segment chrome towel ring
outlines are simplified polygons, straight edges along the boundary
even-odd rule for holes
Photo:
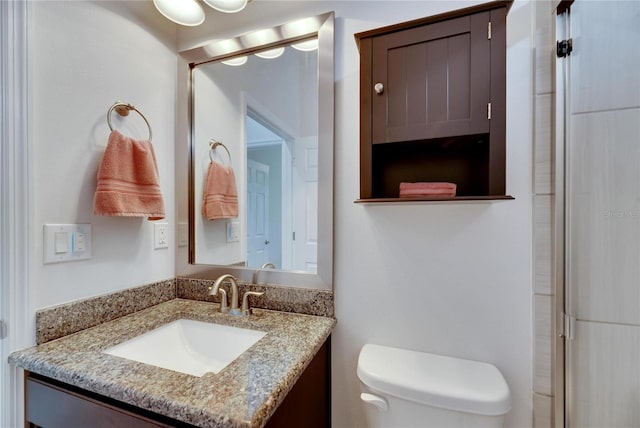
[[[152,137],[152,130],[151,126],[145,116],[137,109],[133,105],[119,101],[118,101],[112,105],[108,111],[107,116],[107,120],[110,130],[112,131],[114,130],[111,122],[111,115],[114,109],[119,115],[123,116],[128,116],[130,111],[134,111],[140,115],[145,122],[148,127],[149,131],[149,135],[148,140],[151,141]]]
[[[212,163],[214,161],[213,156],[213,152],[217,147],[222,146],[222,148],[224,148],[228,155],[229,161],[229,165],[233,164],[232,163],[231,157],[230,153],[228,149],[222,142],[215,140],[211,139],[209,143],[210,146],[209,157]]]

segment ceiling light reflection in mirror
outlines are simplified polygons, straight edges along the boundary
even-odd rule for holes
[[[241,57],[236,57],[226,60],[221,61],[223,64],[231,66],[239,66],[243,65],[247,62],[248,58],[247,56],[239,56]]]
[[[255,55],[261,58],[266,59],[274,59],[279,57],[284,53],[285,49],[284,47],[280,47],[278,48],[272,49],[260,52],[257,52]]]
[[[318,40],[316,39],[311,39],[305,41],[293,44],[292,43],[292,47],[300,51],[307,52],[313,51],[318,49]]]

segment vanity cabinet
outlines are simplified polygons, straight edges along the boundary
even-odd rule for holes
[[[26,372],[25,377],[25,426],[29,428],[41,427],[46,428],[86,427],[99,428],[119,427],[124,428],[190,427],[184,424],[102,396],[32,373]]]
[[[192,425],[130,405],[33,373],[25,372],[25,426],[31,428],[41,427],[48,428],[86,427],[99,428],[126,428],[177,427],[182,428],[193,427]],[[285,428],[299,426],[314,428],[330,428],[330,338],[328,338],[297,381],[265,426],[269,428]]]
[[[360,53],[360,125],[361,177],[360,202],[403,200],[398,198],[400,182],[443,181],[457,183],[457,199],[509,199],[505,192],[506,14],[512,1],[495,1],[489,3],[430,17],[355,34]]]

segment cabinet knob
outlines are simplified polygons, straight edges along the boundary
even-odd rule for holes
[[[381,83],[377,83],[374,85],[374,89],[377,94],[382,94],[384,91],[384,85]]]

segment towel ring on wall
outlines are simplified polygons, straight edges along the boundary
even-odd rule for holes
[[[213,156],[213,152],[217,147],[222,146],[222,148],[224,148],[228,155],[230,166],[232,163],[231,156],[229,151],[228,149],[222,142],[215,140],[211,139],[209,143],[210,146],[209,157],[212,163],[214,161]]]
[[[148,127],[149,131],[149,136],[148,138],[150,142],[152,138],[152,130],[151,126],[145,116],[137,109],[133,105],[119,101],[118,101],[112,105],[108,111],[107,116],[107,120],[110,130],[113,131],[113,127],[111,121],[111,115],[114,109],[121,116],[128,116],[130,111],[132,110],[138,113],[143,119]]]

